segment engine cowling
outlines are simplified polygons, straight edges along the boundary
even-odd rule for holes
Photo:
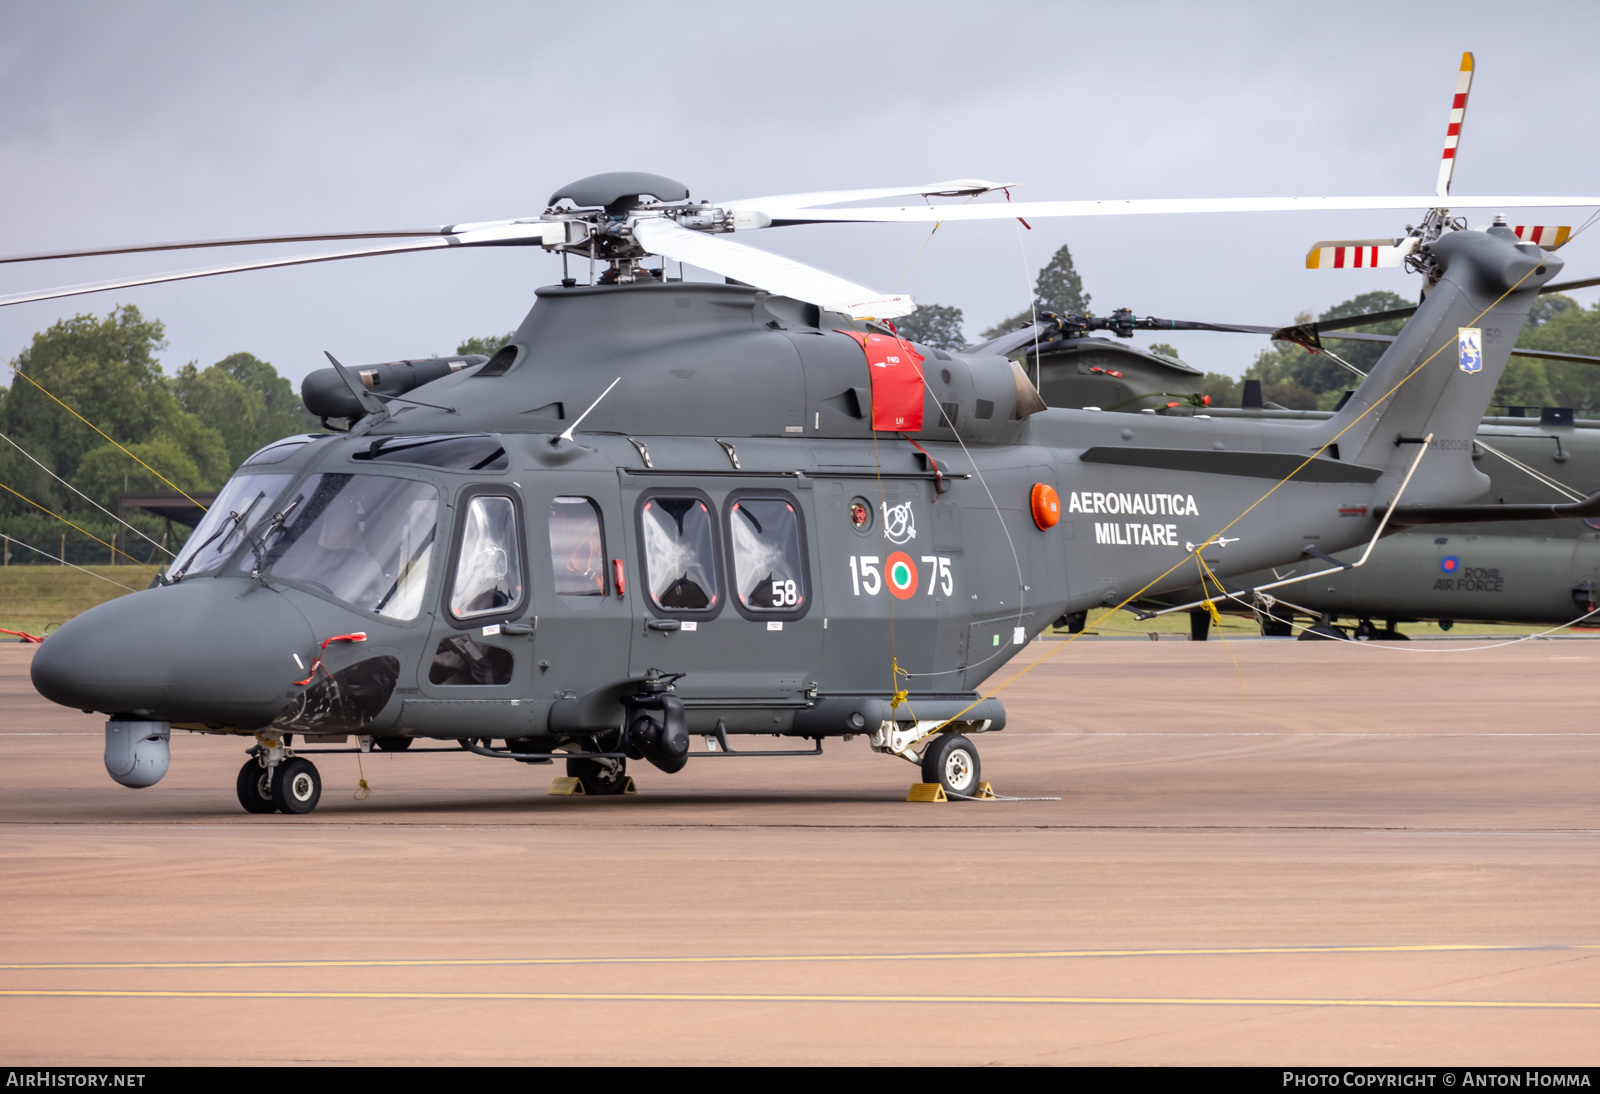
[[[108,773],[118,784],[132,788],[149,787],[160,781],[167,772],[170,762],[170,724],[163,722],[112,718],[106,724],[104,760]]]

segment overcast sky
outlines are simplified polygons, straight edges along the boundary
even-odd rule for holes
[[[1461,51],[1474,50],[1478,66],[1453,189],[1459,194],[1600,194],[1600,143],[1593,138],[1600,71],[1589,59],[1600,10],[1594,3],[1141,3],[601,3],[50,3],[8,0],[0,8],[0,255],[101,244],[297,231],[428,225],[539,214],[560,185],[594,172],[634,168],[673,176],[708,200],[974,176],[1016,183],[1020,199],[1430,193]],[[874,288],[964,309],[969,336],[1025,305],[1036,269],[1066,241],[1097,309],[1216,321],[1277,324],[1375,288],[1416,297],[1416,280],[1399,272],[1305,271],[1303,254],[1314,239],[1398,236],[1417,212],[1148,217],[945,226],[916,261],[926,226],[817,226],[746,233],[740,241],[793,256]],[[128,302],[167,324],[166,370],[249,350],[297,381],[330,351],[348,364],[452,352],[461,338],[513,329],[561,262],[536,248],[409,255],[254,273],[0,308],[0,357],[12,357],[55,320]],[[238,251],[0,266],[0,294],[229,260]],[[1159,336],[1204,369],[1238,374],[1264,343],[1243,335]],[[1571,277],[1600,274],[1600,228],[1563,250]],[[1579,224],[1586,210],[1517,218],[1513,222]]]

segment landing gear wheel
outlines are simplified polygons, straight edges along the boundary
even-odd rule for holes
[[[977,749],[969,739],[960,734],[941,734],[925,750],[922,757],[922,774],[924,783],[939,783],[947,793],[975,796],[979,783],[981,771]]]
[[[277,805],[272,796],[271,783],[268,769],[253,758],[247,760],[239,772],[236,781],[236,791],[239,802],[246,811],[253,814],[268,814],[276,811]]]
[[[375,737],[374,743],[379,750],[386,751],[403,751],[410,748],[413,742],[414,738],[406,736]]]
[[[1258,615],[1261,633],[1265,637],[1294,637],[1293,613],[1285,609],[1268,608],[1260,611]]]
[[[566,761],[568,776],[578,779],[584,789],[585,794],[601,796],[623,794],[626,790],[628,782],[625,770],[626,761],[619,759],[602,759],[570,758]]]
[[[286,814],[305,814],[314,810],[320,800],[321,786],[320,774],[310,761],[298,756],[279,763],[272,782],[273,800],[280,811]]]

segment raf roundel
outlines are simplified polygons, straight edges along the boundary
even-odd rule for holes
[[[1455,556],[1446,556],[1440,559],[1440,567],[1441,571],[1447,574],[1452,574],[1456,572],[1460,569],[1460,560]]]
[[[885,572],[886,582],[891,593],[896,597],[903,600],[912,597],[917,591],[919,580],[915,564],[911,557],[903,552],[895,552],[888,557],[885,563]]]
[[[1060,519],[1061,505],[1058,492],[1050,485],[1043,483],[1033,485],[1031,493],[1031,509],[1034,521],[1041,530],[1046,530],[1056,525]]]

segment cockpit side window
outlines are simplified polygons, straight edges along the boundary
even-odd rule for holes
[[[713,517],[706,500],[697,496],[649,495],[640,506],[640,531],[644,557],[647,597],[651,607],[664,615],[712,615],[721,609]]]
[[[449,604],[451,614],[459,620],[494,614],[506,615],[520,607],[523,599],[523,572],[516,506],[511,498],[503,495],[472,496],[466,504]]]
[[[567,596],[602,597],[606,592],[605,553],[600,513],[591,499],[585,497],[563,496],[554,498],[549,507],[549,531],[552,574],[555,594]]]
[[[403,478],[366,474],[324,473],[309,476],[277,511],[285,515],[280,527],[262,527],[257,533],[264,547],[266,568],[274,577],[301,582],[362,610],[399,620],[415,619],[420,612],[437,526],[438,492],[431,484]]]

